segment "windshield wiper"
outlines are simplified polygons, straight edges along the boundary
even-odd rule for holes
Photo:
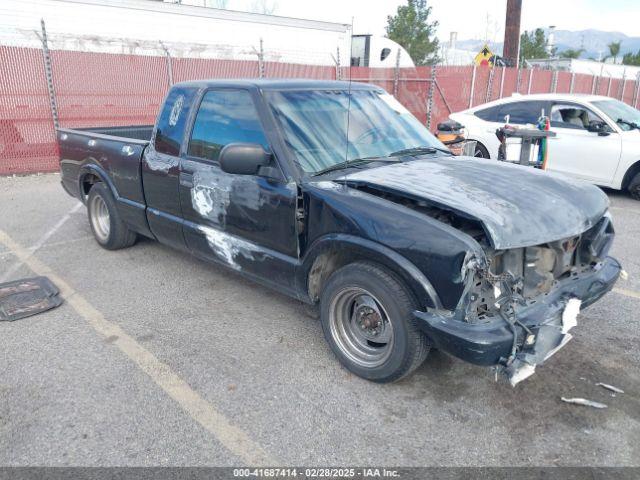
[[[352,159],[342,162],[338,163],[316,172],[311,175],[316,176],[331,172],[349,168],[374,162],[401,162],[397,159],[393,159],[382,157],[368,157],[364,158]]]
[[[640,125],[634,122],[631,122],[620,118],[616,120],[616,123],[620,123],[625,124],[634,129],[639,129],[640,131]]]
[[[445,153],[449,155],[453,154],[447,149],[437,147],[429,146],[419,146],[417,147],[407,148],[393,152],[388,155],[390,157],[408,155],[433,154],[439,152]]]

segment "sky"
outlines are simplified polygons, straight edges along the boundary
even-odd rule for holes
[[[591,28],[606,31],[617,31],[632,36],[640,36],[640,0],[523,0],[522,29],[526,30],[554,25],[561,30],[581,30]],[[394,14],[398,6],[406,3],[406,0],[260,0],[270,5],[276,4],[274,14],[278,15],[348,23],[354,22],[354,33],[384,34],[387,15]],[[440,24],[436,34],[441,40],[448,41],[450,32],[457,31],[459,39],[487,39],[491,41],[502,41],[504,29],[504,20],[506,8],[506,0],[426,0],[433,8],[433,18],[438,20]],[[228,9],[246,10],[248,5],[253,5],[256,0],[228,0]]]

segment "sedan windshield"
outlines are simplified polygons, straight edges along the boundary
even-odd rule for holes
[[[640,111],[618,100],[612,99],[610,100],[604,100],[594,101],[593,104],[601,110],[615,122],[618,124],[621,129],[627,131],[636,128],[640,125]]]
[[[311,174],[334,170],[334,166],[364,165],[369,163],[357,160],[385,158],[397,152],[419,147],[423,149],[415,153],[434,153],[446,147],[438,140],[392,96],[382,91],[362,90],[288,90],[268,92],[267,97],[272,110],[282,130],[286,142],[293,153],[297,162],[304,171]]]

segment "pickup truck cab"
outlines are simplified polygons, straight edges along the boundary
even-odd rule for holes
[[[95,239],[107,250],[131,246],[140,234],[223,266],[310,304],[318,304],[325,338],[341,362],[351,371],[372,381],[387,382],[404,377],[421,364],[431,347],[437,347],[467,361],[501,368],[515,385],[569,340],[579,308],[593,303],[613,287],[621,269],[617,261],[607,255],[614,236],[606,195],[596,187],[543,172],[479,159],[455,157],[391,96],[375,85],[327,81],[275,80],[233,80],[179,83],[171,88],[155,126],[58,130],[63,187],[86,204]]]

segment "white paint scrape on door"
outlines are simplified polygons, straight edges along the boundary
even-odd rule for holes
[[[218,258],[236,270],[240,270],[241,266],[237,262],[237,257],[240,256],[250,260],[255,260],[254,255],[261,250],[257,245],[239,238],[225,233],[216,229],[200,225],[197,229],[204,234],[212,250]]]

